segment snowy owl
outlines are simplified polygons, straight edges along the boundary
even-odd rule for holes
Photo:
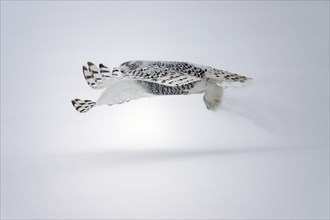
[[[87,66],[83,66],[83,73],[88,85],[94,89],[105,89],[100,97],[96,102],[89,100],[76,99],[72,100],[72,104],[77,111],[84,114],[94,106],[120,104],[139,98],[166,95],[186,95],[191,94],[204,93],[203,99],[207,109],[214,110],[220,105],[223,92],[221,85],[222,82],[235,82],[244,83],[251,79],[247,77],[233,73],[209,67],[185,62],[163,61],[147,61],[138,60],[125,62],[111,71],[109,68],[102,64],[98,67],[91,62],[87,62]]]

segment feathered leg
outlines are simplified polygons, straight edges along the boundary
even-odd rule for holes
[[[205,93],[203,97],[204,102],[208,110],[215,110],[216,108],[220,106],[222,99],[223,94],[223,90],[221,86],[217,85],[216,83],[212,83],[206,88]]]

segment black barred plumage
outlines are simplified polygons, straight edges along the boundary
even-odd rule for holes
[[[142,85],[146,90],[148,92],[155,95],[179,95],[188,94],[190,89],[194,87],[195,83],[191,83],[184,85],[177,86],[175,87],[163,85],[157,83],[144,81],[137,80],[137,84]]]
[[[84,113],[91,109],[91,108],[97,103],[90,100],[83,100],[79,99],[75,99],[71,101],[73,106],[75,107],[75,109],[81,113]]]
[[[221,82],[237,82],[244,83],[250,80],[250,78],[226,71],[221,70],[210,67],[184,62],[168,61],[146,61],[139,60],[135,61],[128,61],[115,68],[111,71],[104,65],[100,63],[98,67],[91,62],[87,62],[87,66],[83,66],[83,71],[85,79],[89,86],[94,89],[105,89],[98,101],[94,102],[90,100],[86,100],[76,99],[71,101],[76,110],[80,112],[86,112],[94,106],[106,104],[107,105],[120,104],[135,99],[146,97],[164,95],[183,95],[201,93],[205,93],[203,99],[207,108],[212,110],[218,107],[221,102],[222,93]]]

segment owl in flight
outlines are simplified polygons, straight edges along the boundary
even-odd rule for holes
[[[251,79],[247,77],[226,71],[221,70],[210,67],[184,62],[160,61],[145,61],[140,60],[136,61],[127,61],[111,71],[104,65],[100,63],[98,67],[91,62],[87,62],[87,66],[83,66],[83,73],[88,85],[94,89],[105,89],[100,97],[96,102],[89,100],[73,99],[72,103],[75,109],[81,113],[85,113],[94,106],[120,104],[139,98],[166,95],[186,95],[191,94],[204,93],[203,99],[207,109],[214,110],[220,105],[223,92],[221,85],[222,82],[235,82],[244,83]]]

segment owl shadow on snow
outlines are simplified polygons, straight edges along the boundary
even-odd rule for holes
[[[185,161],[195,159],[202,159],[207,157],[211,158],[218,157],[225,157],[239,155],[253,155],[257,154],[274,152],[287,150],[294,149],[294,147],[262,147],[246,148],[248,147],[240,148],[221,148],[210,148],[190,149],[145,149],[135,150],[131,149],[121,150],[115,150],[92,152],[87,152],[80,156],[86,159],[91,163],[100,163],[114,167],[120,166],[124,166],[144,164],[159,162],[172,160],[175,161]]]

